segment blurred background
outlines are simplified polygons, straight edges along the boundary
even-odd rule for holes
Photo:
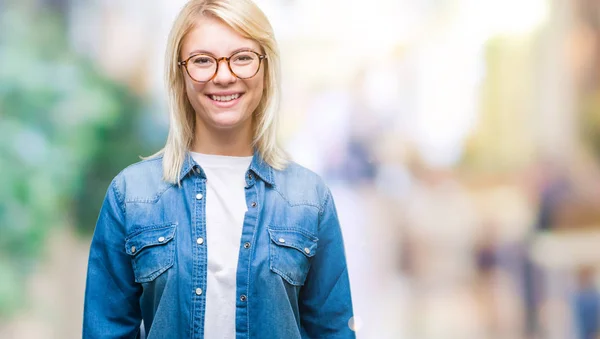
[[[472,339],[600,338],[600,1],[596,0],[334,0],[256,0],[272,22],[281,48],[283,73],[282,139],[295,160],[325,177],[334,194],[343,229],[356,315],[351,323],[359,338]],[[162,148],[168,125],[163,78],[163,54],[170,25],[184,0],[101,0],[0,0],[0,338],[80,338],[88,249],[101,203],[111,179],[124,167]]]

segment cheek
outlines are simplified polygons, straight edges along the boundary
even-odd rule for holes
[[[257,79],[251,84],[253,91],[253,103],[254,105],[258,105],[263,95],[264,89],[264,78],[262,77],[258,79]]]
[[[189,96],[190,95],[194,95],[192,96],[200,95],[205,86],[205,84],[198,83],[191,81],[188,79],[186,79],[186,90]]]
[[[195,103],[199,101],[202,92],[205,85],[204,84],[200,84],[187,80],[186,83],[186,93],[188,97],[188,99],[191,103]]]

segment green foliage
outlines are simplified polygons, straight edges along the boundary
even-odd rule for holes
[[[25,279],[42,253],[44,242],[51,228],[61,226],[75,214],[76,226],[81,230],[88,233],[93,230],[102,199],[112,177],[126,165],[138,160],[138,155],[149,154],[150,146],[140,136],[139,118],[144,109],[140,100],[124,87],[102,76],[90,62],[73,54],[66,40],[66,32],[59,15],[39,14],[23,8],[4,9],[0,15],[0,111],[0,317],[11,315],[23,302]]]

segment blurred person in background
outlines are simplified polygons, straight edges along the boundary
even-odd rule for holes
[[[353,310],[343,241],[335,205],[330,191],[319,176],[290,161],[277,142],[277,113],[279,90],[279,55],[271,25],[260,9],[249,0],[195,0],[187,3],[176,18],[167,45],[166,69],[170,98],[170,129],[165,147],[155,155],[123,170],[110,184],[96,225],[89,256],[83,325],[83,338],[143,337],[152,338],[315,338],[355,338],[350,326]]]
[[[578,335],[577,339],[597,339],[600,334],[600,293],[596,287],[594,282],[594,278],[596,273],[594,267],[588,266],[579,269],[577,273],[577,289],[573,296],[573,305],[576,329]]]

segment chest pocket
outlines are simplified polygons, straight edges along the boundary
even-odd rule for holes
[[[292,228],[273,228],[269,227],[268,230],[270,237],[270,269],[279,275],[289,283],[298,286],[303,286],[310,267],[310,259],[316,254],[318,238],[303,230]]]
[[[175,239],[176,224],[168,224],[160,226],[144,229],[135,233],[127,239],[125,245],[126,251],[132,258],[132,264],[136,282],[140,283],[149,282],[153,280],[172,266],[174,262],[175,248]]]

